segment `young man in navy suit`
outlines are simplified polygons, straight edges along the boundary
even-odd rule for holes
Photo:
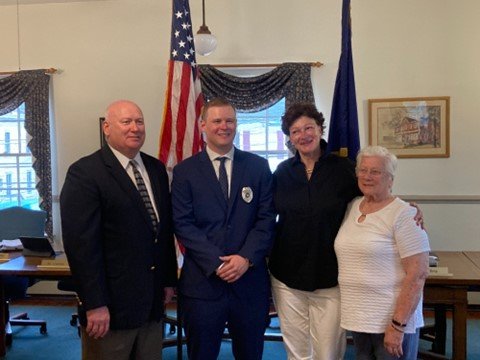
[[[217,98],[204,105],[200,125],[207,143],[205,150],[187,159],[175,167],[173,172],[172,195],[174,226],[177,238],[185,248],[184,263],[179,283],[189,359],[215,360],[218,356],[223,332],[227,325],[232,341],[232,350],[236,359],[253,360],[262,358],[263,348],[263,336],[268,320],[270,285],[266,262],[272,243],[275,217],[272,200],[272,176],[267,161],[259,156],[236,149],[233,144],[237,126],[236,112],[233,106],[225,100]]]
[[[164,311],[164,303],[170,302],[176,282],[177,273],[168,178],[164,165],[156,159],[140,152],[145,139],[145,126],[142,110],[132,101],[121,100],[113,103],[108,107],[103,127],[107,143],[102,149],[77,161],[69,168],[61,194],[60,200],[64,246],[82,306],[81,318],[82,332],[82,359],[104,360],[162,359],[162,318]]]

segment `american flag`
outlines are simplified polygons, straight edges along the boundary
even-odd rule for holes
[[[200,82],[197,69],[189,4],[188,0],[173,0],[170,58],[168,64],[168,80],[165,101],[163,121],[160,137],[159,159],[166,165],[170,175],[175,164],[200,151],[202,147],[202,140],[198,122],[203,101]]]

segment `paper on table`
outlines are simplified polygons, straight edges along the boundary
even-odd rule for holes
[[[20,240],[19,239],[16,239],[12,240],[4,240],[0,241],[0,251],[5,251],[22,250],[23,248],[23,246]]]
[[[429,276],[443,277],[447,277],[452,276],[454,275],[448,271],[448,267],[429,267]]]
[[[41,269],[50,270],[69,270],[69,265],[67,259],[56,259],[52,260],[48,259],[41,260],[41,264],[37,265],[37,268]]]

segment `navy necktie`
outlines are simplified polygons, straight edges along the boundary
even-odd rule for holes
[[[220,161],[219,172],[219,182],[226,201],[228,201],[229,196],[228,195],[228,179],[226,171],[225,162],[227,159],[227,157],[218,157],[214,160]]]
[[[134,175],[138,190],[141,196],[151,220],[153,227],[156,233],[157,228],[158,220],[150,198],[144,181],[140,173],[137,168],[136,162],[134,160],[130,160],[130,164],[133,170]]]

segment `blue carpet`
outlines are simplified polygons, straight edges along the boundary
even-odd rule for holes
[[[12,314],[27,311],[32,319],[42,319],[47,320],[47,327],[48,333],[44,335],[40,334],[39,327],[13,327],[13,344],[7,351],[6,360],[75,360],[80,359],[81,350],[76,328],[69,325],[71,314],[76,311],[74,307],[59,306],[55,307],[49,306],[11,306]],[[468,320],[468,360],[480,360],[480,320]],[[270,342],[265,342],[264,360],[287,360],[286,354],[282,342]],[[219,360],[233,360],[230,341],[226,340],[222,344]],[[163,350],[164,360],[176,360],[176,347],[171,347]],[[447,319],[447,356],[451,356],[450,336],[451,332],[451,322]],[[345,360],[353,360],[354,356],[351,346],[348,346]],[[422,341],[421,348],[428,349],[430,344]],[[186,347],[184,346],[183,359],[187,359],[186,354]],[[276,332],[269,329],[268,332]]]
[[[47,334],[44,335],[40,334],[39,327],[30,326],[26,327],[18,326],[13,326],[13,342],[11,347],[7,349],[7,354],[6,358],[9,360],[57,360],[80,359],[80,341],[78,337],[76,328],[70,326],[69,322],[72,313],[77,310],[73,307],[59,306],[55,307],[49,306],[10,306],[10,313],[14,314],[26,311],[31,319],[41,319],[47,321]]]

